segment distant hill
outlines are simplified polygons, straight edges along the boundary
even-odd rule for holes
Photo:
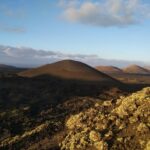
[[[136,65],[133,65],[129,66],[123,69],[124,72],[127,73],[141,74],[150,74],[150,71],[140,66]]]
[[[96,69],[102,72],[107,73],[123,73],[123,71],[121,69],[114,66],[97,66]]]
[[[27,68],[20,68],[13,66],[2,64],[0,64],[0,74],[6,74],[4,75],[9,74],[15,74],[19,72],[21,72],[27,70]]]
[[[150,71],[150,66],[145,66],[144,68]]]
[[[0,70],[10,70],[17,69],[17,67],[7,65],[3,64],[0,64]]]
[[[39,76],[46,75],[57,77],[65,79],[77,80],[88,81],[98,81],[103,82],[114,83],[118,82],[118,81],[99,71],[83,63],[77,61],[69,60],[65,60],[50,64],[49,64],[33,69],[21,72],[19,75],[25,77],[35,77]]]

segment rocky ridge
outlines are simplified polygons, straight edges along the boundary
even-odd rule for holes
[[[143,150],[149,150],[150,148],[150,92],[150,88],[144,88],[143,90],[126,97],[122,96],[116,100],[110,100],[102,102],[96,102],[94,107],[92,107],[84,111],[74,115],[71,115],[66,121],[65,125],[68,132],[65,138],[60,144],[61,150],[85,150],[83,149],[90,150],[117,150],[115,149],[122,150],[136,150],[134,149]]]

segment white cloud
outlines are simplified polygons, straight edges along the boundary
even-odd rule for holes
[[[42,50],[38,50],[30,48],[24,47],[16,47],[4,46],[0,46],[0,63],[11,64],[23,66],[36,66],[49,63],[53,63],[52,62],[61,60],[65,59],[82,60],[80,61],[84,60],[88,62],[89,61],[95,59],[93,58],[97,59],[99,57],[95,55],[87,55],[75,54],[77,55],[69,54],[65,54],[60,52],[50,51]]]
[[[62,60],[67,59],[77,60],[88,64],[93,66],[102,65],[112,65],[121,67],[124,66],[131,64],[142,64],[144,63],[138,62],[133,62],[117,60],[109,60],[100,58],[96,55],[92,55],[74,54],[67,54],[59,52],[54,51],[38,50],[32,48],[22,47],[16,47],[4,46],[0,45],[0,65],[1,63],[4,64],[13,65],[23,67],[34,67]]]
[[[60,0],[59,3],[63,10],[63,18],[64,18],[69,21],[74,22],[78,22],[83,24],[87,24],[91,25],[108,27],[109,26],[125,26],[134,24],[139,23],[143,21],[148,17],[150,16],[150,5],[144,3],[140,0],[91,0],[82,0],[84,1],[76,0]]]

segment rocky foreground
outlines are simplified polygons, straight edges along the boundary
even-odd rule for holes
[[[150,88],[145,88],[143,90],[126,97],[123,96],[118,99],[114,101],[109,100],[102,102],[96,102],[94,107],[92,107],[84,111],[74,115],[71,115],[66,121],[65,125],[68,131],[68,133],[60,144],[61,150],[150,150]]]
[[[16,108],[11,110],[0,113],[1,128],[0,129],[1,133],[0,138],[0,150],[69,150],[150,150],[150,87],[142,90],[138,92],[128,95],[128,93],[124,93],[115,89],[110,91],[106,91],[106,92],[97,97],[74,97],[58,105],[53,109],[48,105],[44,106],[39,105],[42,110],[36,109],[40,112],[33,116],[33,111],[34,109],[30,106],[17,109]]]

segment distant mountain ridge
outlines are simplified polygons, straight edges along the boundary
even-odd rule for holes
[[[5,69],[17,69],[17,67],[8,65],[2,64],[0,64],[0,70]]]
[[[150,71],[143,67],[136,65],[131,65],[125,68],[123,68],[123,70],[125,73],[129,73],[140,74],[150,74]]]
[[[26,70],[28,69],[26,68],[21,68],[14,66],[2,64],[0,64],[0,73],[15,73],[20,72]]]
[[[21,68],[14,66],[4,64],[0,64],[0,70],[1,72],[6,71],[6,72],[17,71],[22,72],[18,75],[25,76],[31,76],[31,77],[37,74],[37,75],[41,75],[44,73],[40,72],[42,71],[46,72],[44,74],[50,74],[55,76],[59,76],[59,72],[60,70],[61,72],[60,74],[63,72],[70,72],[75,73],[75,70],[78,68],[79,70],[78,71],[82,72],[82,69],[85,71],[83,68],[85,68],[85,66],[93,69],[93,68],[85,64],[80,62],[80,64],[79,66],[79,61],[69,60],[62,60],[51,64],[47,64],[40,67],[34,68],[36,69]],[[120,74],[124,73],[135,74],[150,74],[150,66],[144,66],[144,67],[136,65],[131,65],[124,68],[119,68],[115,66],[107,66],[99,65],[101,66],[97,66],[94,68],[102,73],[109,74]],[[63,76],[67,78],[70,78],[68,73],[68,77],[67,77],[67,73],[66,75],[64,74],[65,75],[61,75],[60,76],[64,77]],[[82,64],[86,65],[82,68],[79,67]],[[55,69],[58,67],[60,69]],[[87,76],[83,77],[86,78],[86,77]],[[61,61],[61,66],[60,64]],[[78,66],[77,64],[78,61]],[[41,68],[42,70],[40,71]],[[59,62],[59,64],[57,63]],[[53,68],[52,66],[53,64]],[[72,71],[71,69],[72,67]]]

